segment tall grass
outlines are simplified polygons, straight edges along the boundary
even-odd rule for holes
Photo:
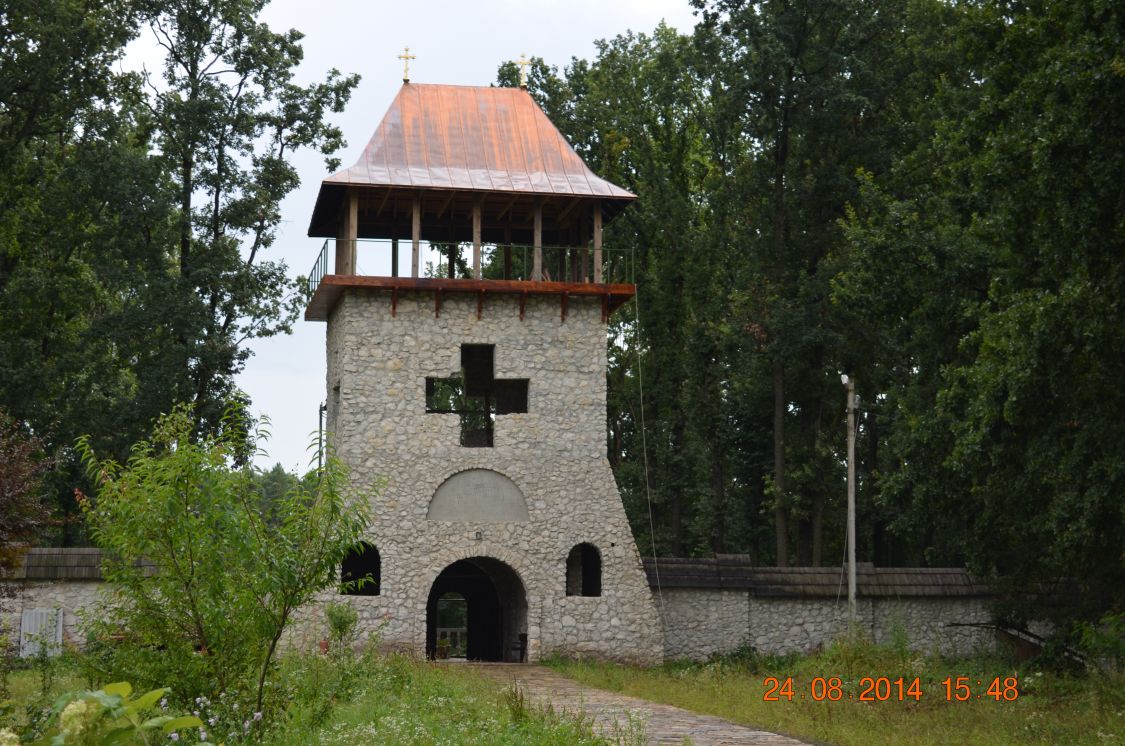
[[[1118,673],[1097,673],[1079,677],[1042,670],[990,652],[959,659],[913,653],[902,646],[876,646],[861,640],[843,640],[814,655],[766,656],[750,649],[705,663],[674,662],[658,668],[644,669],[604,663],[557,660],[550,663],[556,670],[585,684],[724,717],[740,723],[801,738],[836,744],[1005,744],[1125,744],[1125,677]],[[921,700],[858,701],[863,677],[920,680]],[[997,701],[985,693],[989,682],[996,677],[1017,677],[1019,696],[1013,701]],[[812,681],[838,677],[843,695],[839,701],[816,701],[811,694]],[[764,701],[765,678],[793,679],[793,700]],[[965,677],[971,682],[972,697],[965,702],[947,701],[943,679]]]
[[[596,735],[588,721],[560,716],[532,705],[521,690],[506,689],[469,668],[435,665],[405,657],[369,657],[358,661],[347,686],[337,689],[343,696],[330,695],[327,703],[322,693],[333,690],[335,673],[332,662],[321,657],[291,657],[286,660],[286,668],[281,677],[291,699],[282,719],[266,734],[265,743],[296,746],[303,744],[455,744],[506,745],[607,744],[606,740]]]
[[[267,696],[269,716],[260,720],[228,697],[197,698],[191,706],[199,713],[212,743],[262,743],[271,746],[391,744],[398,746],[455,744],[552,746],[570,744],[577,746],[638,743],[633,730],[622,729],[606,738],[596,734],[589,720],[556,713],[533,704],[522,689],[505,686],[469,667],[442,666],[402,656],[303,655],[292,653],[283,657]],[[64,691],[87,688],[77,656],[60,662],[48,692],[40,691],[40,677],[34,669],[15,671],[9,678],[12,701],[0,709],[0,729],[10,727],[19,732],[41,732],[52,702]],[[179,744],[196,743],[201,733],[194,729],[177,733]]]

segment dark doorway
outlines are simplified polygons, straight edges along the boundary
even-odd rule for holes
[[[526,653],[527,603],[523,583],[513,569],[501,561],[486,557],[474,557],[451,564],[438,575],[430,590],[427,606],[426,652],[428,657],[435,658],[439,627],[447,612],[443,605],[439,615],[439,603],[445,597],[447,603],[456,594],[464,599],[464,657],[470,660],[489,661],[522,661]]]

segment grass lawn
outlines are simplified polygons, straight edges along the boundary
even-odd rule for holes
[[[609,744],[594,734],[588,722],[532,707],[520,692],[508,688],[469,667],[440,665],[405,657],[372,655],[346,661],[322,656],[289,655],[282,660],[272,696],[274,704],[260,742],[254,725],[244,727],[247,709],[233,710],[217,696],[205,704],[173,705],[177,715],[196,708],[208,728],[211,743],[262,743],[275,746],[396,744],[401,746],[445,744],[580,746]],[[29,714],[45,712],[62,692],[88,689],[88,683],[79,673],[75,658],[56,667],[53,682],[45,695],[41,692],[40,675],[34,670],[14,671],[8,680],[13,707],[0,712],[0,728],[11,727],[20,733],[29,730]],[[643,733],[624,732],[613,742],[625,746],[643,743]],[[179,732],[177,744],[197,743],[197,730]]]
[[[451,744],[477,744],[484,745],[520,744],[552,746],[564,744],[607,744],[593,734],[588,723],[531,708],[519,694],[467,667],[437,665],[404,657],[375,658],[346,700],[339,702],[320,723],[299,698],[295,698],[288,713],[289,721],[278,725],[265,742],[295,746],[306,744]]]
[[[1010,662],[986,657],[958,660],[921,656],[870,645],[838,644],[823,653],[804,657],[756,658],[699,664],[673,663],[652,670],[595,662],[553,661],[550,665],[561,673],[589,685],[727,718],[736,722],[808,740],[840,745],[903,744],[1125,744],[1125,676],[1118,674],[1075,678],[1015,668]],[[859,702],[862,677],[887,677],[892,681],[901,675],[908,685],[916,676],[920,681],[921,700],[908,696],[901,702],[893,684],[887,701]],[[1012,702],[987,696],[987,687],[996,676],[1018,678],[1018,694]],[[840,678],[840,701],[814,701],[812,687],[814,678]],[[966,701],[946,701],[944,678],[968,677],[971,697]],[[764,701],[766,676],[779,679],[778,701]],[[790,702],[779,688],[791,676],[793,697]],[[818,682],[816,694],[825,694]]]

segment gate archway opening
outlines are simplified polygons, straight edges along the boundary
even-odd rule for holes
[[[469,660],[515,662],[527,660],[527,600],[524,585],[517,573],[506,563],[490,557],[474,557],[455,562],[445,568],[434,581],[428,597],[426,623],[426,655],[433,659],[437,653],[437,642],[443,632],[446,638],[455,635],[463,642],[464,657]],[[464,629],[454,633],[440,625],[450,618],[450,601],[457,596],[464,599]]]

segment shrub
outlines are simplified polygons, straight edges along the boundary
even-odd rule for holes
[[[128,682],[118,682],[95,691],[70,692],[60,697],[51,708],[46,731],[41,733],[34,730],[21,737],[9,729],[0,729],[0,746],[16,746],[21,743],[30,743],[37,746],[108,746],[115,744],[148,743],[147,734],[158,732],[168,737],[182,729],[199,729],[197,733],[200,743],[207,743],[207,734],[200,719],[193,716],[175,716],[163,714],[150,717],[145,714],[156,708],[170,690],[166,688],[155,689],[133,699],[133,688]]]
[[[289,491],[265,514],[252,471],[234,466],[245,456],[247,442],[257,435],[246,432],[237,416],[229,414],[219,435],[197,436],[189,408],[182,406],[158,420],[151,440],[136,444],[126,465],[97,459],[84,439],[78,445],[97,486],[96,500],[81,500],[94,539],[106,551],[103,571],[114,592],[90,631],[115,644],[100,647],[109,673],[126,672],[141,681],[155,683],[177,677],[179,696],[189,698],[223,693],[255,702],[254,710],[261,712],[266,682],[274,668],[277,645],[296,612],[322,590],[336,587],[341,559],[358,543],[369,521],[369,498],[350,489],[344,468],[330,457],[314,479],[293,480]]]

